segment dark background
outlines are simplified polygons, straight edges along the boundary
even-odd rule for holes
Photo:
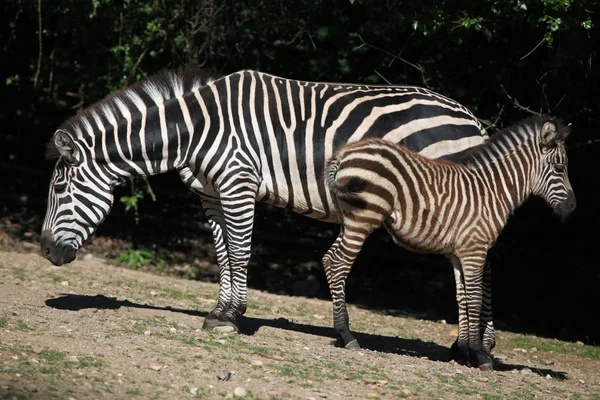
[[[535,113],[549,113],[574,124],[568,146],[570,176],[579,206],[567,223],[556,220],[543,202],[534,198],[518,209],[492,251],[495,321],[501,329],[600,344],[600,331],[595,327],[600,314],[598,240],[600,197],[599,75],[598,62],[600,7],[596,1],[546,0],[531,3],[512,0],[484,1],[337,1],[84,0],[4,1],[0,7],[0,44],[2,48],[0,79],[0,219],[11,235],[35,241],[41,227],[52,163],[43,159],[45,145],[59,123],[104,96],[161,69],[190,62],[226,74],[246,67],[300,80],[408,84],[428,87],[468,106],[491,132]],[[118,256],[130,242],[134,249],[148,248],[168,263],[165,272],[192,278],[215,280],[215,271],[202,260],[214,261],[211,239],[204,226],[205,219],[195,197],[187,191],[174,173],[148,179],[158,199],[153,203],[143,181],[132,182],[144,197],[138,202],[139,224],[119,201],[89,246],[104,247],[106,255]],[[392,313],[409,313],[423,318],[457,320],[451,267],[443,257],[416,255],[395,247],[381,231],[368,240],[347,284],[348,301]],[[337,234],[337,226],[315,221],[273,207],[258,205],[252,263],[249,270],[250,286],[274,292],[330,298],[319,261]],[[118,197],[131,196],[131,186],[118,188]]]

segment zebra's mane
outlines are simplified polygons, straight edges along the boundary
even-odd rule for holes
[[[551,121],[556,124],[558,132],[566,129],[570,129],[569,126],[564,124],[562,120],[548,115],[543,115],[539,116],[531,116],[490,135],[489,139],[483,143],[464,152],[455,162],[473,165],[489,163],[499,159],[499,157],[506,156],[512,152],[524,143],[538,135],[542,126],[546,122]]]
[[[91,125],[99,119],[103,122],[118,120],[124,116],[121,110],[128,109],[132,114],[139,110],[138,104],[149,108],[173,98],[182,96],[186,93],[195,90],[208,84],[221,76],[213,70],[200,68],[193,65],[184,65],[174,69],[166,69],[158,72],[132,85],[110,95],[89,106],[79,113],[65,121],[58,129],[69,133],[74,140],[95,134]],[[61,156],[52,138],[47,145],[46,159],[56,159]]]

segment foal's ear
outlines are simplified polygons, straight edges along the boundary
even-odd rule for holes
[[[551,147],[555,146],[556,142],[559,138],[558,128],[556,123],[552,120],[548,120],[542,125],[540,133],[541,137],[541,144],[545,147]]]
[[[61,130],[57,130],[54,136],[54,143],[56,147],[61,156],[69,163],[73,164],[78,162],[79,156],[79,152],[72,139],[65,131]]]

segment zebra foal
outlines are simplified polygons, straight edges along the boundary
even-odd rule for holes
[[[367,237],[383,224],[396,244],[413,251],[446,255],[453,265],[456,284],[456,297],[459,309],[459,328],[458,347],[469,364],[484,369],[493,369],[491,350],[495,345],[490,298],[483,299],[484,269],[488,250],[495,242],[512,212],[532,194],[541,196],[563,220],[576,208],[575,196],[568,177],[566,152],[564,143],[571,129],[549,116],[530,118],[495,134],[485,143],[472,150],[460,164],[428,159],[404,147],[378,139],[368,139],[342,147],[327,165],[325,179],[334,197],[341,221],[340,234],[322,260],[333,299],[334,327],[348,349],[360,347],[349,330],[344,288],[346,278]],[[489,286],[484,291],[489,295]]]

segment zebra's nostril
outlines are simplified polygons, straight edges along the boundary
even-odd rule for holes
[[[47,257],[48,256],[50,255],[50,248],[46,247],[45,249],[44,247],[43,254],[43,255]]]

